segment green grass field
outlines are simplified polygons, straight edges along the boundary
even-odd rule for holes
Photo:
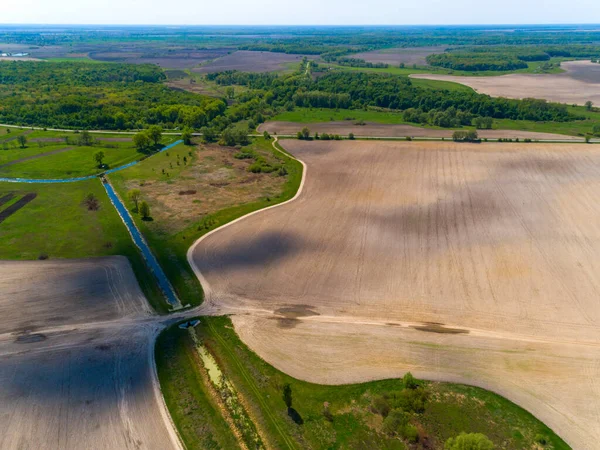
[[[240,448],[235,437],[221,413],[202,374],[198,369],[199,359],[191,340],[186,332],[177,333],[172,330],[162,333],[156,341],[155,354],[158,375],[161,382],[161,390],[170,413],[179,434],[188,450],[203,449],[236,449]]]
[[[33,156],[41,155],[68,147],[62,143],[57,145],[50,145],[42,147],[38,147],[37,145],[29,145],[25,148],[10,148],[6,150],[0,148],[0,166],[9,162],[14,161]]]
[[[277,196],[262,199],[253,202],[233,205],[208,216],[202,217],[177,232],[167,232],[160,223],[142,221],[138,214],[132,214],[137,225],[144,235],[184,305],[199,305],[203,298],[202,288],[189,266],[186,256],[188,250],[195,240],[214,229],[253,211],[285,201],[294,196],[300,184],[302,173],[302,167],[300,163],[290,158],[285,158],[285,166],[288,173],[283,191]],[[108,176],[122,199],[127,202],[126,181],[153,182],[163,180],[162,170],[165,166],[166,158],[175,161],[178,153],[181,157],[189,155],[190,149],[182,144],[170,150],[168,158],[165,153],[151,157],[132,167]],[[263,151],[274,153],[271,142],[258,137],[247,148],[259,148]],[[169,178],[174,181],[184,169],[184,166],[168,165]],[[128,201],[128,206],[133,210],[133,205]]]
[[[129,259],[144,293],[153,306],[160,312],[167,311],[161,294],[128,232],[108,198],[99,180],[95,179],[76,183],[57,184],[0,183],[0,197],[11,192],[17,195],[37,192],[37,197],[21,209],[0,223],[0,259],[10,259],[29,260],[36,259],[41,255],[46,255],[50,258],[80,258],[111,255],[124,255]],[[96,211],[89,211],[83,203],[86,196],[91,193],[98,199],[100,208]],[[6,203],[0,210],[8,206]]]
[[[360,384],[333,386],[318,385],[297,380],[272,367],[247,348],[240,340],[226,317],[203,317],[195,331],[200,340],[216,359],[222,372],[232,382],[266,441],[274,448],[321,449],[360,449],[365,448],[398,449],[408,448],[400,439],[386,435],[381,429],[382,418],[370,409],[375,396],[395,396],[404,390],[401,380],[394,379]],[[419,382],[430,395],[423,413],[410,412],[410,421],[427,436],[430,448],[442,448],[445,441],[463,431],[485,433],[499,448],[508,449],[540,448],[553,449],[569,449],[568,445],[529,413],[506,399],[483,389],[462,385],[447,383]],[[203,374],[204,370],[197,359],[191,357],[190,339],[187,331],[174,327],[164,333],[164,338],[179,343],[168,347],[159,342],[157,349],[161,387],[170,393],[168,405],[173,417],[187,421],[184,412],[190,403],[206,411],[214,407],[206,394],[196,387],[194,373]],[[285,383],[292,385],[293,407],[302,418],[303,424],[299,425],[290,419],[282,398],[282,388]],[[189,426],[184,439],[186,443],[203,437]],[[552,445],[536,446],[535,439],[543,435]],[[173,374],[174,366],[168,373],[166,365],[175,360],[178,374]],[[332,416],[328,419],[323,413],[326,401]],[[185,425],[178,423],[180,431]]]
[[[94,159],[94,154],[99,151],[104,152],[105,156],[103,162],[111,168],[126,164],[140,158],[142,155],[132,146],[124,148],[107,148],[99,145],[91,147],[84,146],[71,148],[71,150],[23,162],[17,163],[7,167],[0,167],[0,176],[39,179],[65,178],[78,177],[97,174],[104,170],[97,167],[97,163]],[[39,148],[33,143],[28,145],[42,152],[69,147],[66,143]]]
[[[357,71],[379,73],[386,73],[396,75],[425,74],[429,73],[436,74],[443,74],[461,76],[496,76],[514,73],[541,73],[540,66],[547,62],[556,63],[568,60],[564,58],[551,58],[550,61],[540,62],[527,62],[528,68],[509,71],[469,71],[453,70],[440,67],[428,66],[421,66],[413,67],[408,65],[402,68],[398,66],[390,66],[387,68],[370,68],[352,67],[326,63],[321,63],[325,66],[338,70]],[[544,73],[561,73],[565,70],[559,67],[543,72]]]

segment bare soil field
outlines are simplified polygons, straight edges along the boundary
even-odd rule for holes
[[[336,134],[345,137],[352,133],[358,137],[403,137],[407,136],[416,137],[452,138],[454,130],[448,129],[432,129],[400,124],[383,124],[372,122],[365,122],[365,125],[358,125],[353,121],[336,121],[306,124],[302,123],[278,121],[271,121],[260,124],[259,132],[267,131],[272,134],[285,135],[294,135],[304,127],[308,127],[314,136],[315,132],[321,133]],[[579,137],[548,133],[511,130],[478,130],[478,135],[482,138],[495,139],[502,138],[542,140],[563,140],[584,141]]]
[[[123,256],[82,260],[19,262],[13,261],[0,261],[0,382],[0,447],[4,449],[74,448],[149,448],[162,449],[180,447],[168,423],[154,380],[152,358],[154,337],[158,330],[158,323],[152,317],[128,262]]]
[[[139,48],[125,49],[112,48],[108,51],[98,51],[90,52],[90,58],[98,61],[111,62],[117,62],[137,64],[155,64],[164,68],[177,69],[190,69],[195,67],[204,62],[225,56],[233,50],[226,48],[220,48],[199,50],[187,48],[148,48],[143,47]]]
[[[230,70],[235,70],[247,72],[267,72],[280,70],[284,69],[286,63],[301,62],[304,56],[310,59],[315,59],[315,55],[294,55],[282,53],[253,51],[236,51],[192,70],[193,72],[204,73],[209,73]]]
[[[559,74],[511,74],[499,76],[462,76],[427,74],[414,74],[409,76],[416,78],[457,82],[473,88],[475,91],[493,96],[519,99],[526,98],[541,98],[556,102],[582,105],[589,100],[596,104],[600,104],[600,65],[585,61],[562,62],[561,66],[567,72]]]
[[[426,378],[472,383],[499,392],[535,414],[575,448],[593,449],[600,438],[600,316],[597,299],[600,288],[599,237],[600,151],[579,145],[462,144],[434,142],[310,142],[285,140],[284,147],[306,163],[307,175],[302,194],[293,202],[255,214],[205,237],[190,254],[203,278],[208,307],[240,314],[233,319],[240,337],[270,363],[296,377],[327,383],[341,383],[401,375],[409,369]]]
[[[352,58],[362,59],[368,62],[377,63],[384,63],[396,66],[403,62],[406,66],[415,64],[419,66],[427,65],[426,57],[432,54],[445,52],[446,46],[433,46],[431,47],[418,47],[392,48],[360,53],[351,55]]]

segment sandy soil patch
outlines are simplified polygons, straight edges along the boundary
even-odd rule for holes
[[[247,72],[267,72],[280,70],[284,68],[284,64],[294,62],[300,63],[304,56],[310,59],[315,59],[315,56],[305,55],[292,55],[283,53],[252,51],[237,51],[217,59],[193,70],[193,72],[204,73],[209,73],[230,70],[235,70]]]
[[[179,447],[162,413],[162,402],[155,387],[151,360],[154,338],[159,329],[157,323],[152,321],[147,305],[127,260],[123,256],[87,260],[8,262],[0,262],[0,365],[0,447],[4,449],[39,448],[77,449],[82,448],[152,448],[159,449]]]
[[[555,74],[511,74],[499,76],[486,76],[482,77],[427,74],[414,74],[409,76],[416,78],[457,82],[473,88],[475,91],[493,96],[519,99],[526,98],[540,98],[562,103],[582,105],[591,100],[594,104],[600,104],[600,65],[585,61],[562,62],[561,67],[565,69],[567,73]]]
[[[399,375],[409,369],[429,378],[471,382],[497,391],[536,414],[576,448],[592,448],[600,438],[600,389],[595,380],[600,371],[600,308],[596,300],[600,289],[600,263],[595,256],[600,249],[598,222],[600,207],[595,200],[600,194],[600,151],[577,145],[413,143],[395,142],[317,142],[285,141],[286,148],[306,162],[308,174],[302,195],[295,202],[257,214],[209,236],[195,248],[194,260],[207,281],[208,303],[249,316],[235,318],[236,328],[247,343],[270,362],[300,378],[332,383]],[[304,314],[281,314],[276,311],[289,307],[301,308]],[[430,327],[452,329],[451,334]]]
[[[426,57],[432,54],[441,53],[445,52],[446,46],[434,46],[430,47],[411,47],[386,49],[360,53],[351,55],[349,57],[362,59],[368,62],[377,63],[384,63],[396,66],[403,62],[406,66],[414,64],[421,66],[427,65]]]
[[[336,121],[306,124],[293,122],[277,121],[271,121],[260,124],[259,132],[267,131],[272,134],[285,135],[294,135],[304,127],[308,127],[314,136],[314,132],[333,134],[338,134],[345,137],[352,133],[358,137],[403,137],[407,136],[414,137],[430,137],[451,139],[454,130],[446,129],[431,129],[399,124],[383,124],[372,122],[365,122],[365,125],[357,125],[355,121]],[[478,130],[478,134],[482,138],[495,139],[502,138],[542,140],[563,140],[584,141],[577,137],[557,134],[511,130]]]

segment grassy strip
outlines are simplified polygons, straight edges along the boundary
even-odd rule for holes
[[[30,193],[37,193],[37,197],[21,209],[4,220],[0,226],[0,259],[32,260],[44,255],[50,258],[83,258],[95,256],[124,255],[129,259],[142,290],[153,307],[160,312],[166,312],[166,306],[161,293],[116,211],[111,204],[99,180],[95,179],[76,183],[64,184],[46,184],[0,183],[0,198],[12,192],[16,199]],[[96,211],[89,211],[82,202],[88,194],[93,194],[98,200],[100,208]]]
[[[403,120],[403,115],[401,111],[352,110],[315,108],[296,108],[292,111],[287,111],[275,116],[270,120],[279,121],[285,121],[309,124],[314,123],[322,123],[332,121],[347,121],[352,124],[361,121],[385,124],[403,124],[421,128],[442,129],[438,127],[424,126]],[[600,123],[600,112],[586,111],[584,107],[576,107],[570,106],[569,110],[574,113],[585,116],[586,120],[566,122],[540,122],[524,120],[494,119],[494,129],[552,133],[573,136],[584,136],[592,132],[593,126]],[[464,127],[465,130],[474,127]]]
[[[206,380],[207,376],[200,364],[196,351],[187,331],[174,326],[162,333],[157,340],[155,348],[155,355],[158,375],[161,383],[161,389],[166,403],[180,436],[188,450],[201,449],[235,449],[240,447],[228,424],[224,419],[215,400],[212,396]]]
[[[230,320],[225,317],[203,317],[195,331],[198,337],[215,358],[221,370],[234,385],[267,441],[275,448],[406,448],[402,441],[381,432],[381,417],[371,411],[372,400],[377,396],[401,392],[404,388],[401,380],[387,380],[358,384],[335,386],[318,385],[294,379],[269,365],[246,347],[234,331]],[[569,449],[568,445],[543,424],[526,411],[504,398],[483,389],[451,383],[419,382],[430,393],[424,412],[411,414],[411,422],[426,436],[431,448],[441,448],[446,440],[462,431],[485,433],[499,448],[516,449],[528,448]],[[303,420],[303,424],[297,424],[290,418],[282,398],[282,387],[287,383],[291,384],[293,395],[293,407]],[[159,372],[162,388],[176,393],[184,390],[181,385],[186,380],[169,378]],[[545,448],[535,443],[542,435],[549,443]],[[325,401],[332,416],[328,419],[323,412]],[[171,409],[176,421],[179,413]],[[183,335],[173,329],[168,333]],[[166,357],[157,351],[158,358]],[[176,400],[170,399],[170,406]],[[186,403],[179,399],[176,403]]]
[[[232,206],[205,217],[201,220],[192,224],[181,231],[174,234],[160,233],[154,232],[147,223],[141,220],[138,215],[133,215],[136,224],[142,232],[178,295],[183,305],[197,306],[203,301],[203,291],[198,280],[187,261],[187,251],[194,241],[209,232],[223,225],[251,212],[286,201],[293,197],[299,188],[302,176],[302,165],[296,160],[282,155],[271,147],[271,142],[258,137],[254,142],[271,152],[278,158],[282,158],[288,174],[283,190],[278,197],[263,198],[258,201]],[[133,170],[139,170],[139,166],[135,169],[129,169],[109,176],[121,198],[126,199],[125,179],[132,177]],[[176,176],[175,167],[172,174]],[[179,146],[173,150],[183,147]]]

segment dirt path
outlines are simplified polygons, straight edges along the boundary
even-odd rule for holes
[[[294,136],[306,126],[310,129],[311,134],[318,133],[338,134],[346,138],[352,132],[357,138],[380,137],[407,137],[440,138],[451,139],[454,130],[448,129],[433,129],[401,124],[383,124],[372,122],[368,122],[363,125],[357,125],[352,121],[336,121],[306,124],[293,122],[277,121],[269,121],[260,125],[258,129],[260,133],[267,131],[271,134]],[[511,130],[478,130],[478,134],[481,138],[494,139],[501,138],[543,140],[574,141],[584,142],[580,137],[548,133]]]
[[[270,363],[296,377],[322,383],[344,383],[400,376],[408,369],[426,378],[466,382],[493,390],[523,406],[554,429],[575,448],[593,449],[600,438],[600,389],[596,380],[600,373],[600,308],[595,300],[600,289],[597,230],[600,209],[594,199],[600,194],[600,152],[577,145],[507,144],[481,144],[373,142],[306,142],[286,140],[285,147],[306,163],[310,174],[300,195],[293,202],[248,216],[206,236],[189,253],[208,295],[203,311],[233,313],[235,328],[247,344]]]
[[[68,151],[73,149],[73,147],[68,147],[56,150],[44,153],[34,155],[7,162],[4,164],[0,164],[0,168],[9,166],[23,162],[48,156]]]

